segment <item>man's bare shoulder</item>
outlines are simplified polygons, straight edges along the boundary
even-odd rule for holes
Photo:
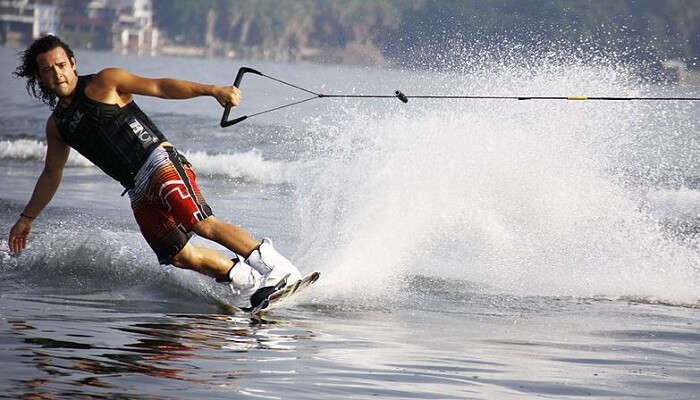
[[[106,68],[95,74],[86,88],[86,93],[91,99],[110,104],[118,104],[121,106],[131,101],[130,92],[122,90],[124,86],[133,79],[133,75],[124,69],[118,68]]]
[[[97,83],[101,85],[115,86],[121,81],[119,80],[127,79],[131,74],[127,71],[123,69],[114,67],[105,68],[94,75],[91,83]]]

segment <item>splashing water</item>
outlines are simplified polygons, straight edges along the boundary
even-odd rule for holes
[[[697,304],[700,266],[697,237],[675,237],[664,230],[658,218],[645,207],[646,195],[661,190],[679,190],[679,185],[700,175],[691,160],[697,153],[697,105],[681,103],[543,102],[485,101],[426,103],[414,102],[403,110],[392,104],[383,116],[355,106],[346,108],[347,117],[339,126],[312,125],[308,133],[317,137],[322,161],[299,180],[299,212],[304,223],[302,229],[301,264],[328,266],[323,289],[325,296],[363,302],[378,296],[393,297],[406,287],[405,278],[415,274],[475,282],[486,291],[521,295],[630,297],[686,304]],[[494,63],[485,56],[455,73],[419,73],[406,79],[405,86],[424,81],[414,91],[512,95],[637,94],[662,90],[635,77],[630,69],[614,61],[587,62],[548,57],[508,67],[508,60]]]
[[[46,152],[46,144],[37,140],[22,139],[16,140],[0,140],[0,159],[13,159],[39,161],[44,159]],[[71,151],[67,160],[66,165],[76,167],[90,167],[94,165],[87,159],[75,151]]]
[[[268,184],[282,184],[290,181],[289,176],[293,175],[301,162],[278,161],[265,159],[259,151],[254,149],[249,152],[228,154],[226,153],[212,154],[203,151],[183,152],[188,160],[196,165],[201,173],[214,176],[221,176],[242,181],[257,182]],[[26,139],[17,139],[15,140],[0,140],[0,159],[36,161],[43,161],[46,151],[46,144],[42,141]],[[72,149],[67,160],[66,167],[94,167],[93,163]]]

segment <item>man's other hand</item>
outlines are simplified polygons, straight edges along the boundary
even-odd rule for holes
[[[19,254],[26,246],[29,234],[31,230],[32,226],[31,220],[21,217],[20,218],[11,229],[8,243],[11,251],[16,254]]]

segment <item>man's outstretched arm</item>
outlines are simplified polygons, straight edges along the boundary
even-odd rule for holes
[[[46,129],[47,139],[47,150],[44,168],[36,183],[33,193],[18,220],[11,229],[8,242],[10,250],[14,253],[20,253],[26,246],[29,234],[31,230],[33,221],[50,201],[54,195],[62,179],[62,174],[70,149],[59,136],[57,129],[54,123],[53,118],[49,118]]]
[[[221,86],[167,78],[154,79],[137,76],[125,70],[116,68],[109,68],[101,71],[96,78],[103,84],[109,87],[114,87],[120,95],[127,95],[134,94],[157,97],[168,99],[187,99],[200,96],[212,96],[223,106],[237,106],[241,100],[241,92],[235,86]]]

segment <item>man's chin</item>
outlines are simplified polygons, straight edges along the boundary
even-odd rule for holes
[[[53,91],[55,95],[59,98],[64,98],[69,96],[70,94],[70,92],[66,89],[61,88],[57,88],[57,89]]]

